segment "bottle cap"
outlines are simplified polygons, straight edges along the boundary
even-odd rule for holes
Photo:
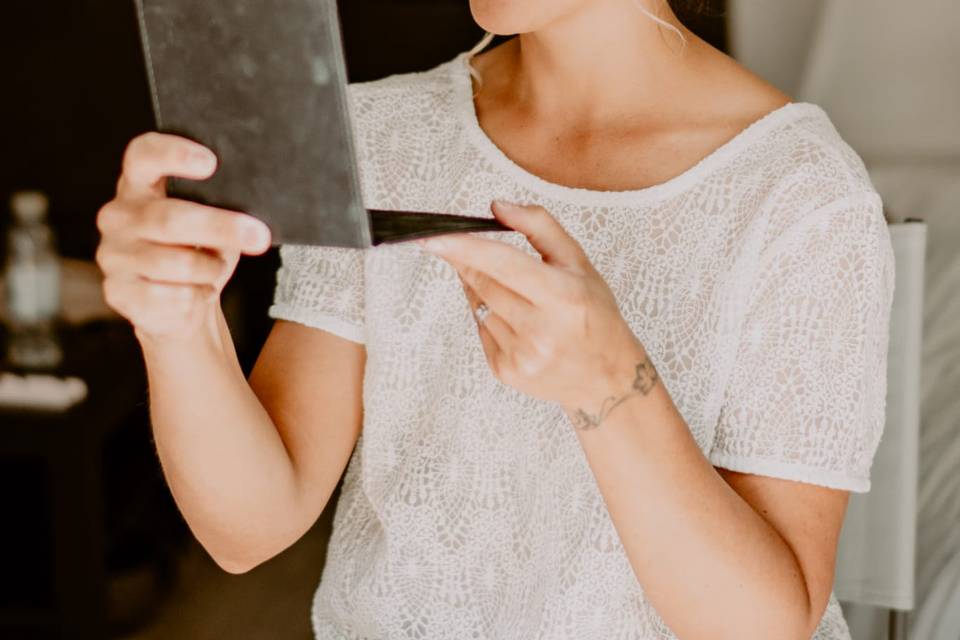
[[[37,191],[20,191],[13,194],[10,201],[10,208],[15,218],[20,221],[26,223],[36,223],[44,220],[47,214],[49,203],[47,196],[43,192]]]

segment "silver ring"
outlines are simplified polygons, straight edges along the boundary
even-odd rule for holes
[[[474,313],[476,317],[479,324],[483,324],[489,315],[490,314],[490,310],[486,303],[481,302],[476,309]]]

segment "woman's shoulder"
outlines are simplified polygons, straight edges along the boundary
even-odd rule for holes
[[[365,202],[372,208],[418,210],[440,206],[425,195],[437,191],[441,187],[426,176],[438,176],[449,169],[448,165],[459,136],[461,107],[464,94],[462,73],[466,73],[462,54],[423,71],[400,73],[371,81],[348,84],[349,105],[356,153]]]
[[[840,198],[864,192],[874,191],[865,163],[858,153],[849,145],[835,126],[828,113],[818,104],[807,102],[796,102],[786,107],[794,110],[786,125],[773,137],[769,160],[774,163],[770,166],[782,168],[783,177],[792,181],[803,180],[818,189],[822,198]]]
[[[748,155],[750,164],[764,186],[764,197],[768,236],[770,242],[792,228],[805,225],[815,219],[822,221],[840,215],[860,218],[859,222],[875,226],[884,223],[882,201],[873,184],[863,160],[841,135],[824,109],[817,104],[806,102],[793,102],[782,108],[779,114],[781,123],[760,139]]]
[[[804,200],[809,203],[830,201],[873,190],[866,168],[861,158],[841,136],[826,111],[818,105],[789,96],[727,55],[717,55],[711,66],[715,78],[702,89],[717,98],[711,104],[722,104],[720,120],[744,131],[734,145],[740,151],[741,165],[750,165],[763,176],[762,184],[778,190],[795,190],[799,185],[809,190]]]
[[[828,225],[853,225],[869,235],[882,236],[884,224],[882,202],[873,185],[863,159],[845,140],[825,109],[815,103],[798,100],[781,92],[736,63],[727,64],[727,92],[723,102],[729,106],[732,122],[740,114],[743,130],[729,145],[726,161],[722,163],[721,182],[739,186],[741,209],[750,219],[750,229],[764,229],[761,246],[765,248],[783,244],[785,238],[797,236],[794,232],[815,223],[818,228]]]
[[[426,70],[393,74],[379,79],[348,84],[348,94],[353,117],[360,127],[380,125],[419,119],[417,116],[431,116],[453,105],[457,87],[457,72],[462,53]]]

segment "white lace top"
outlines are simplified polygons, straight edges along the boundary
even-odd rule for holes
[[[622,314],[645,346],[702,450],[719,467],[862,492],[868,490],[870,465],[883,427],[888,320],[893,288],[893,253],[880,202],[857,155],[841,140],[824,111],[810,103],[792,103],[767,115],[680,176],[648,189],[615,192],[586,190],[546,182],[513,163],[478,127],[465,53],[433,69],[350,86],[365,202],[369,208],[458,213],[489,218],[492,199],[542,204],[582,245],[619,300]],[[665,640],[675,637],[648,602],[624,552],[572,426],[559,405],[528,397],[499,382],[489,370],[459,279],[450,264],[408,242],[364,250],[284,246],[272,314],[366,344],[363,433],[348,465],[323,574],[313,605],[313,625],[318,638],[634,639]],[[815,638],[835,640],[850,637],[833,595]],[[507,231],[484,233],[536,255],[521,235]]]

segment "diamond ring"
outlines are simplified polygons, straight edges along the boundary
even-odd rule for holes
[[[474,313],[476,317],[479,324],[483,324],[486,319],[490,313],[490,309],[485,303],[481,302],[476,309]]]

